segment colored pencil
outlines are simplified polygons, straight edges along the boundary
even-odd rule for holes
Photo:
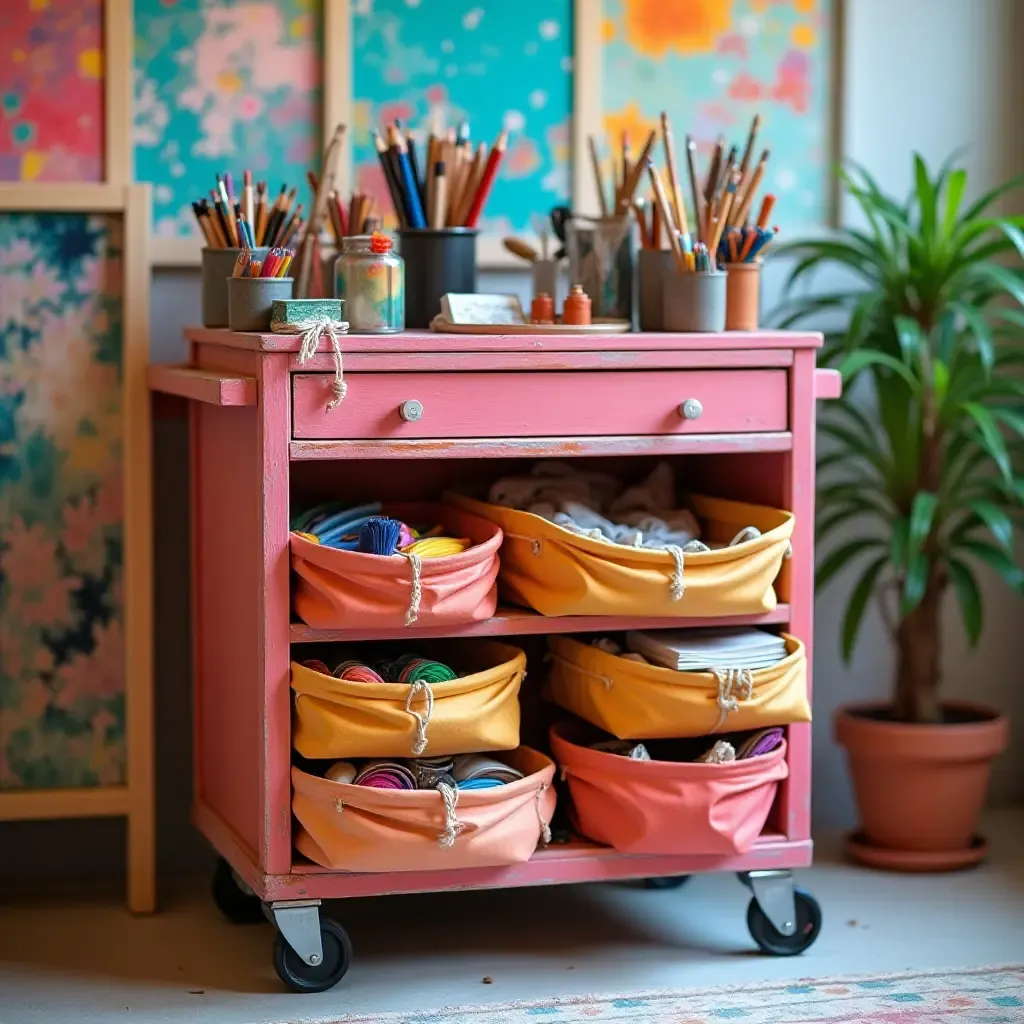
[[[593,169],[601,216],[606,218],[609,214],[609,210],[606,195],[606,189],[595,135],[588,135],[588,146]]]
[[[685,205],[682,196],[674,146],[674,137],[667,113],[661,112],[661,123],[671,201],[675,218],[674,228],[684,234],[690,233]]]
[[[480,215],[491,190],[507,146],[508,132],[503,130],[499,135],[489,154],[485,168],[464,222],[466,227],[476,227]]]

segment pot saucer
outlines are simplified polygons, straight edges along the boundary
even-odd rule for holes
[[[870,844],[862,832],[855,831],[847,834],[845,841],[847,854],[856,862],[872,868],[892,871],[926,873],[960,870],[975,866],[987,856],[989,848],[986,839],[975,835],[966,849],[947,851],[909,851],[880,847]]]

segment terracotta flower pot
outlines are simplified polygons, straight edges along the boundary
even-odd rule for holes
[[[854,858],[872,866],[911,871],[943,871],[978,864],[988,849],[974,831],[985,799],[992,760],[1007,746],[1008,720],[997,712],[981,705],[953,702],[942,705],[947,722],[933,725],[888,721],[886,705],[857,705],[838,709],[835,721],[836,740],[846,749],[862,823],[861,831],[849,838],[848,849]]]

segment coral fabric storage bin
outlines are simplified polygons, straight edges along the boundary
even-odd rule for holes
[[[788,512],[717,498],[690,496],[686,504],[701,522],[704,542],[727,544],[743,530],[753,526],[761,535],[715,551],[681,554],[681,566],[669,551],[630,547],[581,536],[536,515],[452,494],[445,499],[501,527],[504,533],[500,579],[501,591],[512,601],[548,616],[577,615],[653,615],[669,617],[709,617],[760,613],[775,608],[777,601],[773,585],[789,549],[794,517]]]
[[[577,745],[598,738],[594,729],[582,723],[570,721],[553,726],[550,735],[552,753],[566,782],[572,799],[571,816],[578,833],[627,854],[732,854],[747,851],[760,834],[770,812],[779,781],[786,779],[785,743],[767,755],[719,764],[635,760]]]
[[[629,660],[567,637],[552,637],[548,640],[552,656],[546,691],[555,703],[620,739],[654,739],[698,736],[810,721],[811,711],[807,695],[807,660],[804,645],[794,637],[785,634],[787,656],[773,667],[742,673],[723,665],[717,672],[682,672]]]
[[[418,609],[414,609],[414,565],[403,555],[381,556],[321,546],[294,533],[290,536],[291,562],[294,572],[293,605],[296,616],[312,628],[388,628],[404,624],[421,626],[454,625],[491,618],[497,602],[498,551],[502,543],[502,531],[493,524],[459,509],[427,504],[387,505],[381,513],[410,522],[439,521],[453,536],[470,538],[474,545],[458,555],[420,559]]]
[[[526,656],[520,649],[492,641],[464,640],[454,646],[436,642],[417,644],[417,649],[439,658],[451,652],[447,661],[457,671],[465,668],[470,673],[452,681],[436,683],[361,683],[334,678],[292,662],[292,688],[294,692],[293,745],[306,758],[414,757],[515,749],[519,744],[519,689],[526,672]]]
[[[555,766],[549,758],[525,746],[499,757],[525,774],[525,778],[494,789],[460,792],[452,812],[448,812],[442,794],[438,790],[394,791],[337,783],[292,769],[294,814],[300,825],[295,842],[297,850],[315,863],[332,869],[361,872],[418,871],[495,866],[526,862],[546,835],[557,801],[552,784]],[[455,841],[446,846],[446,835]]]

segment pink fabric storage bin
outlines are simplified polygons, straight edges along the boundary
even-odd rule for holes
[[[570,721],[553,726],[550,733],[551,750],[572,795],[571,817],[576,830],[582,835],[628,854],[732,854],[747,851],[761,833],[775,797],[778,782],[788,775],[785,743],[767,755],[720,764],[636,760],[580,746],[602,736],[584,723]]]
[[[300,825],[294,842],[298,851],[312,861],[330,869],[360,872],[421,871],[508,865],[527,861],[540,843],[550,840],[549,825],[557,803],[553,782],[555,763],[529,747],[491,755],[524,772],[524,778],[500,787],[476,791],[459,791],[454,806],[449,808],[438,790],[393,791],[333,782],[292,768],[293,812]]]
[[[389,628],[399,625],[422,626],[454,625],[491,618],[497,606],[498,551],[504,538],[500,528],[474,515],[447,506],[424,504],[397,504],[384,507],[382,514],[410,522],[440,522],[452,536],[468,538],[473,546],[456,555],[419,560],[419,600],[414,593],[416,569],[412,561],[403,555],[381,556],[321,546],[292,532],[290,539],[294,613],[311,628]]]

